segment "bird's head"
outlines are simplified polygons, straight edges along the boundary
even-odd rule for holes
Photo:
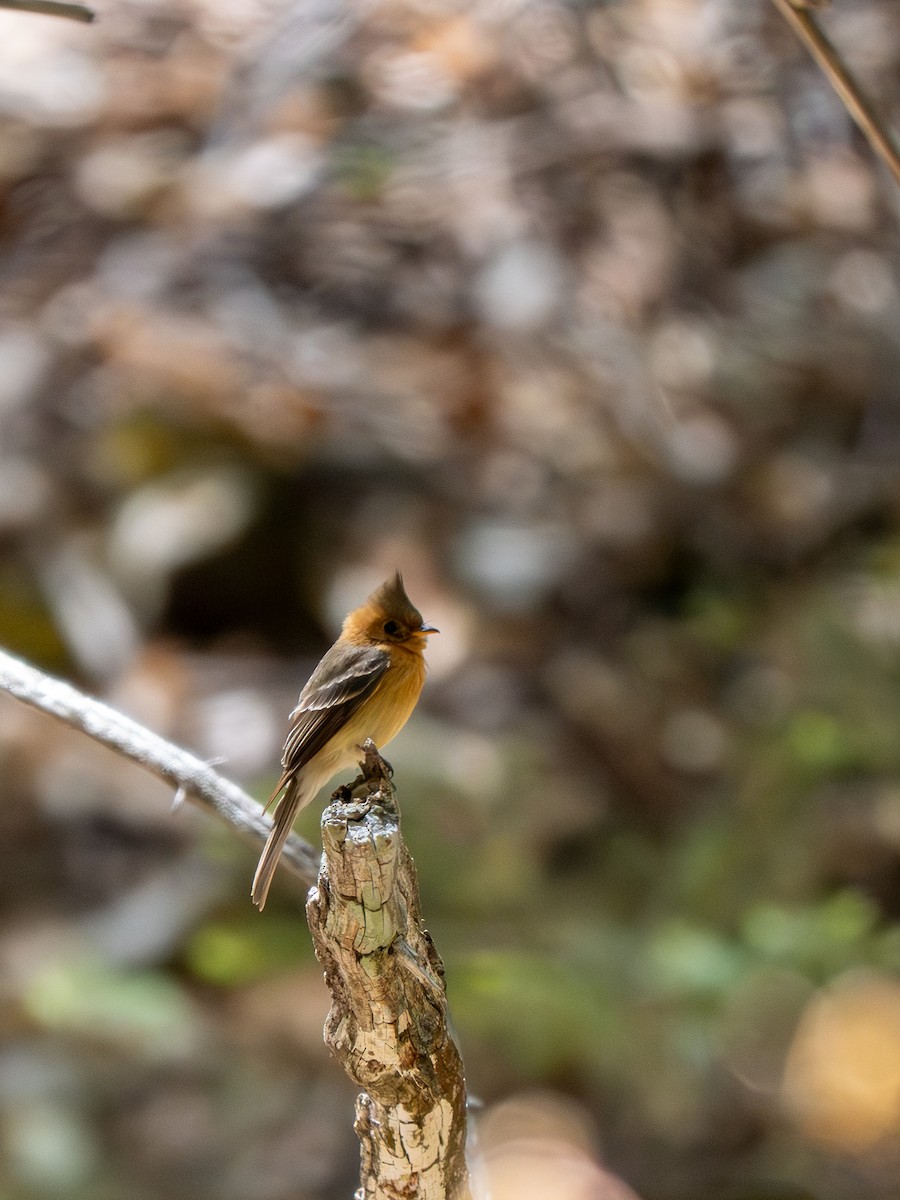
[[[363,637],[373,642],[395,644],[419,651],[424,650],[426,636],[439,632],[436,628],[424,622],[421,614],[412,603],[406,593],[401,576],[398,571],[394,577],[388,580],[372,593],[363,605],[348,616],[344,631],[354,637]]]

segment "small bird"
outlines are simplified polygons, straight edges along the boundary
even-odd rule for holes
[[[346,617],[339,638],[325,654],[302,691],[290,718],[290,727],[282,755],[282,773],[266,807],[276,801],[273,826],[257,866],[251,893],[253,901],[262,911],[279,858],[297,815],[334,774],[360,761],[363,741],[370,738],[381,749],[403,728],[420,696],[426,673],[424,654],[427,637],[439,631],[427,623],[408,598],[399,572]]]

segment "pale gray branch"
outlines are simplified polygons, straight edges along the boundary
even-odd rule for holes
[[[202,760],[173,744],[105,704],[85,695],[67,683],[46,674],[0,649],[0,688],[21,701],[60,720],[158,776],[195,803],[226,821],[241,836],[257,845],[265,841],[271,825],[261,806],[237,785],[224,778]],[[312,846],[293,834],[287,842],[281,862],[308,886],[315,882],[320,858]]]

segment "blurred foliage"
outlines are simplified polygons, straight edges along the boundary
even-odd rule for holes
[[[225,987],[234,987],[264,978],[273,972],[297,965],[305,956],[312,957],[311,947],[302,925],[293,916],[277,917],[261,931],[252,918],[246,916],[232,921],[207,922],[197,929],[185,949],[187,966],[199,980]]]
[[[268,1],[256,4],[107,1],[93,27],[0,12],[0,643],[79,682],[268,795],[294,696],[349,608],[397,566],[422,612],[440,628],[423,703],[390,752],[430,926],[442,955],[471,1091],[490,1107],[477,1125],[492,1198],[601,1195],[629,1200],[895,1200],[900,1188],[900,607],[897,193],[768,0]],[[248,904],[253,853],[114,757],[0,697],[3,870],[0,874],[0,1194],[13,1200],[179,1197],[254,1200],[350,1195],[356,1171],[351,1092],[321,1045],[327,997],[310,950],[297,887],[281,879],[262,918]],[[900,51],[893,0],[836,0],[821,18],[879,109],[897,122]],[[555,1088],[555,1101],[509,1099],[527,1088]],[[316,804],[299,821],[305,837],[318,838]]]
[[[159,972],[127,972],[111,970],[104,964],[82,959],[68,966],[58,962],[35,978],[23,998],[24,1012],[38,1025],[50,1031],[111,1045],[124,1053],[134,1053],[139,1061],[183,1054],[189,1049],[196,1027],[186,996]]]

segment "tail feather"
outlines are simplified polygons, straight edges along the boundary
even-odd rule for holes
[[[303,780],[295,776],[287,781],[273,813],[273,825],[259,860],[251,888],[252,901],[261,911],[265,905],[269,889],[284,846],[298,813],[313,797],[317,788],[303,785]],[[278,794],[278,788],[269,802]]]

